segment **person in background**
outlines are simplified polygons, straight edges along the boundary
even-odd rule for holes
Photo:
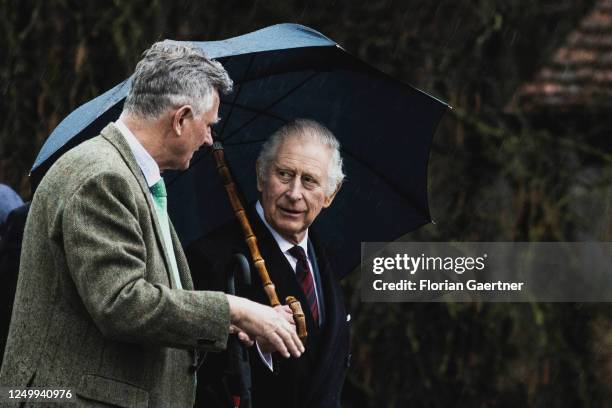
[[[30,204],[29,202],[12,210],[6,219],[0,230],[0,340],[0,365],[1,365],[11,317],[18,273],[19,269],[19,264],[24,228]]]
[[[0,183],[0,239],[2,236],[2,227],[11,211],[19,206],[23,205],[23,201],[19,195],[10,187],[4,184]]]
[[[19,264],[19,259],[24,226],[29,204],[24,205],[20,196],[10,187],[4,184],[0,183],[0,363],[1,365],[11,315]]]

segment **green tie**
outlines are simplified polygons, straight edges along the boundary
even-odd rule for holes
[[[157,183],[150,187],[150,190],[154,200],[157,217],[162,230],[164,243],[167,250],[167,256],[170,262],[171,268],[171,275],[173,286],[177,288],[182,289],[181,281],[178,272],[178,268],[173,247],[170,233],[169,220],[167,212],[167,195],[164,180],[162,177]]]

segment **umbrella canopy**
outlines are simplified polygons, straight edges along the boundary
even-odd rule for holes
[[[312,118],[328,127],[340,140],[347,178],[331,207],[322,212],[314,225],[331,253],[338,273],[343,276],[359,263],[361,241],[390,241],[431,221],[427,197],[427,166],[431,141],[439,120],[448,105],[410,86],[397,81],[348,54],[334,42],[310,28],[293,24],[281,24],[223,41],[193,43],[224,65],[235,83],[234,92],[221,98],[220,115],[222,119],[216,128],[217,139],[222,141],[237,184],[248,202],[257,199],[255,161],[262,144],[273,131],[294,118]],[[168,186],[170,214],[184,247],[234,217],[209,149],[202,149],[194,155],[189,169],[182,172],[165,172],[164,177]],[[36,186],[50,165],[65,151],[86,139],[95,136],[108,122],[117,119],[130,86],[129,79],[77,109],[59,124],[40,151],[32,170],[32,184]]]

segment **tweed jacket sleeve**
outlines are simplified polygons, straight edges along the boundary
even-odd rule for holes
[[[86,309],[104,336],[115,340],[139,343],[157,343],[174,347],[200,347],[210,349],[220,349],[225,347],[228,334],[229,308],[226,298],[222,293],[172,289],[162,283],[167,274],[161,257],[156,261],[151,258],[160,254],[145,244],[142,226],[143,211],[142,194],[131,185],[132,181],[117,173],[107,171],[92,175],[67,199],[61,218],[61,228],[66,255],[67,268]]]

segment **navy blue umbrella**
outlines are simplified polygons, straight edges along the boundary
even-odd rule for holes
[[[331,207],[323,211],[314,225],[333,256],[332,260],[339,274],[343,276],[359,263],[361,241],[391,241],[431,221],[427,196],[427,166],[431,141],[438,123],[448,105],[375,69],[347,53],[336,43],[310,28],[293,24],[280,24],[224,41],[196,42],[210,57],[219,60],[228,71],[235,84],[233,93],[222,97],[220,111],[221,121],[216,127],[217,139],[222,141],[237,184],[248,202],[257,198],[254,164],[262,144],[271,133],[290,120],[296,118],[310,118],[325,124],[340,140],[347,179]],[[169,211],[184,247],[234,217],[209,149],[201,149],[194,157],[188,171],[164,173],[169,192]],[[94,136],[109,122],[118,118],[131,83],[129,79],[80,107],[63,120],[49,137],[35,161],[32,171],[32,184],[36,186],[50,165],[64,152],[82,141]]]

